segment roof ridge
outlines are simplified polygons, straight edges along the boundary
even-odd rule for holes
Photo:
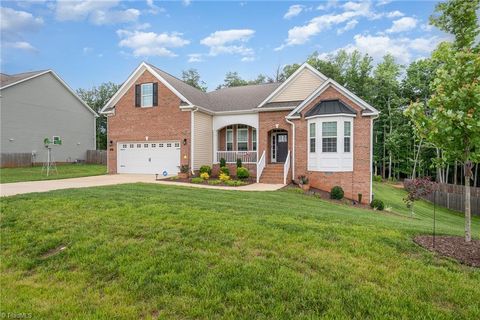
[[[219,92],[217,91],[232,89],[242,88],[256,86],[267,85],[271,85],[280,84],[283,82],[266,82],[268,83],[264,83],[252,84],[242,85],[230,87],[225,87],[207,92],[208,93]]]

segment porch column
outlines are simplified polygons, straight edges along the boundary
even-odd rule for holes
[[[218,143],[218,130],[213,130],[213,155],[212,160],[213,158],[213,162],[212,164],[217,162],[218,161],[217,157]]]

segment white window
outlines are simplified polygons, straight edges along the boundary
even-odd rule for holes
[[[230,125],[226,130],[226,147],[227,151],[233,151],[233,129]]]
[[[148,144],[144,144],[144,147],[147,148],[148,148]]]
[[[141,148],[141,144],[137,144],[137,148]]]
[[[311,154],[316,152],[316,123],[310,123],[309,128],[309,146]]]
[[[252,147],[253,151],[256,151],[257,149],[257,133],[255,128],[252,128]]]
[[[247,151],[248,149],[248,127],[245,125],[238,125],[237,130],[237,150],[240,151]]]
[[[141,107],[152,107],[153,105],[153,83],[147,83],[141,85]]]
[[[130,148],[134,148],[134,144],[130,144]]]
[[[337,122],[323,122],[322,125],[322,152],[337,152]]]
[[[351,122],[347,121],[345,121],[344,124],[344,151],[345,153],[349,153],[351,150]]]

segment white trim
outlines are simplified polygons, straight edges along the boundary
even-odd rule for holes
[[[215,115],[215,113],[210,110],[204,108],[200,106],[194,105],[189,105],[187,106],[180,106],[179,108],[183,111],[187,111],[191,110],[195,108],[200,109],[198,110],[209,115]]]
[[[131,74],[116,93],[112,97],[107,103],[101,110],[100,113],[106,113],[105,111],[114,107],[114,106],[121,98],[126,92],[145,71],[149,71],[153,75],[164,85],[178,97],[183,101],[187,102],[191,107],[193,104],[179,92],[169,83],[154,70],[151,66],[144,62],[142,62]]]
[[[336,113],[338,114],[334,114],[316,115],[308,117],[305,117],[306,120],[311,119],[319,118],[332,117],[339,117],[337,116],[345,117],[349,117],[356,118],[356,115],[340,113]]]
[[[27,81],[46,74],[50,73],[77,99],[81,102],[81,104],[87,108],[90,112],[94,114],[95,118],[100,116],[78,96],[59,75],[54,72],[54,71],[50,69],[43,72],[33,75],[32,76],[7,85],[0,88],[0,90],[2,90],[10,87]]]
[[[192,174],[194,174],[194,147],[195,141],[194,137],[195,137],[194,131],[195,125],[195,120],[194,113],[198,111],[198,109],[193,109],[191,112],[191,151],[190,160],[191,166],[190,166]],[[180,162],[181,164],[181,159]]]
[[[297,107],[290,113],[287,117],[293,116],[295,113],[299,112],[305,108],[311,101],[323,93],[328,87],[328,86],[332,86],[336,89],[341,93],[349,98],[353,101],[357,103],[362,110],[366,110],[371,111],[363,114],[366,116],[376,116],[380,112],[350,91],[342,86],[332,79],[329,79],[320,86],[308,97]]]
[[[372,169],[373,163],[373,132],[374,120],[378,118],[379,116],[377,115],[371,118],[371,122],[370,135],[371,135],[370,140],[370,201],[369,201],[370,203],[373,199],[373,167]]]
[[[248,146],[249,137],[248,130],[249,132],[248,127],[249,129],[248,125],[246,128],[238,128],[238,123],[235,128],[236,134],[236,151],[248,151]],[[247,140],[245,141],[240,141],[240,143],[247,143],[247,150],[239,150],[239,138],[238,140],[239,134],[239,130],[246,130],[247,132]],[[252,149],[253,151],[253,148]]]
[[[292,179],[294,182],[295,178],[295,126],[294,122],[293,122],[286,118],[286,122],[291,124],[292,126],[292,159],[291,163],[292,171]]]
[[[261,110],[256,110],[256,112],[262,112],[279,111],[292,110],[296,108],[296,106],[290,106],[286,107],[282,107],[268,108],[259,109]]]
[[[256,108],[260,108],[273,98],[275,96],[285,89],[285,87],[305,69],[307,69],[311,71],[320,78],[326,82],[328,78],[316,69],[314,68],[306,62],[305,62],[284,82],[275,90],[263,101]]]

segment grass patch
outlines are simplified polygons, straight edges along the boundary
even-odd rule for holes
[[[0,295],[2,312],[30,312],[34,318],[120,318],[125,319],[158,317],[162,319],[290,319],[294,318],[377,319],[397,318],[460,319],[479,319],[480,271],[434,255],[413,243],[412,236],[431,232],[431,208],[427,202],[414,220],[406,217],[408,210],[395,207],[396,215],[335,204],[288,189],[272,192],[241,192],[146,184],[123,185],[58,191],[2,198],[1,208]],[[463,235],[463,216],[439,208],[437,231],[444,234]],[[401,200],[402,194],[390,186],[375,184],[375,194],[393,208]],[[480,222],[476,217],[473,222],[473,233],[479,236]]]
[[[64,165],[57,165],[58,174],[53,173],[47,177],[45,174],[42,174],[42,166],[15,168],[2,168],[0,171],[0,183],[8,183],[30,181],[51,180],[71,178],[90,176],[107,174],[107,170],[105,165],[87,164],[66,164]]]

